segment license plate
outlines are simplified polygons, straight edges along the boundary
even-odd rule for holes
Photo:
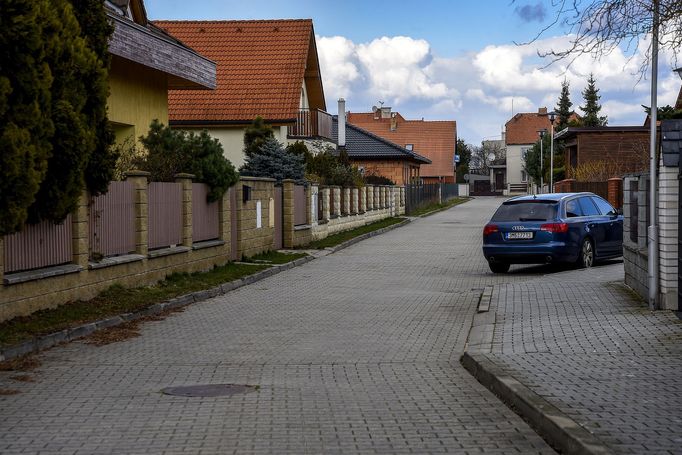
[[[507,239],[512,239],[510,240],[519,239],[532,239],[533,237],[533,232],[510,232],[508,233],[507,234]]]

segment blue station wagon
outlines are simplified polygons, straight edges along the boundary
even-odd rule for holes
[[[539,195],[518,197],[507,200],[501,205],[483,231],[483,253],[493,273],[506,273],[512,264],[573,263],[580,267],[591,267],[596,260],[615,258],[622,255],[623,227],[623,217],[604,199],[592,193],[552,193]]]

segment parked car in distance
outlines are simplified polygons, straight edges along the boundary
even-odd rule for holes
[[[595,261],[622,256],[623,228],[623,216],[604,199],[592,193],[552,193],[539,195],[515,197],[506,201],[501,205],[483,230],[483,253],[493,273],[506,273],[512,264],[573,263],[580,267],[591,267]]]

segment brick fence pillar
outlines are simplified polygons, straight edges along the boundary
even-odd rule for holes
[[[358,188],[352,188],[351,191],[351,202],[350,213],[353,214],[357,214],[359,211],[359,192]]]
[[[225,242],[229,245],[231,241],[231,224],[230,201],[230,190],[228,189],[223,195],[219,202],[218,212],[219,216],[219,239]],[[234,192],[236,189],[232,189]]]
[[[86,269],[88,268],[89,256],[89,240],[88,217],[88,210],[89,196],[86,191],[83,191],[80,196],[75,210],[72,214],[72,262]]]
[[[320,190],[322,193],[322,198],[321,202],[322,206],[322,217],[325,222],[328,222],[330,218],[330,188],[321,188]]]
[[[374,210],[375,206],[374,201],[374,186],[372,185],[368,185],[364,188],[366,188],[366,209],[367,211]]]
[[[283,246],[286,248],[293,248],[294,240],[294,191],[295,181],[290,179],[286,179],[282,181],[283,191],[283,207],[282,205],[283,221],[282,227],[283,229]]]
[[[623,203],[622,199],[623,191],[623,180],[620,178],[612,178],[607,180],[608,188],[608,202],[617,209],[622,208]]]
[[[367,190],[366,186],[359,189],[359,212],[357,213],[363,214],[366,212],[367,208]]]
[[[333,195],[333,200],[331,204],[331,208],[330,217],[335,218],[340,216],[341,212],[341,188],[337,186],[334,186],[330,188]]]
[[[148,252],[148,180],[149,172],[141,171],[130,171],[126,173],[126,181],[131,181],[134,187],[135,221],[135,232],[136,253],[146,256]]]
[[[319,207],[319,187],[315,184],[311,184],[309,187],[309,223],[313,226],[318,225]]]
[[[343,205],[341,209],[343,215],[347,215],[350,214],[351,202],[350,197],[351,199],[351,189],[349,188],[343,188],[340,190],[344,192],[343,201]]]
[[[191,247],[193,242],[192,238],[193,232],[192,221],[193,223],[192,214],[192,181],[195,176],[191,174],[179,173],[174,176],[175,182],[182,184],[182,242],[183,246]]]
[[[375,186],[374,189],[374,208],[376,209],[380,209],[382,201],[381,200],[381,189],[379,186]]]

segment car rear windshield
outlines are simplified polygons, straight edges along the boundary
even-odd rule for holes
[[[524,201],[522,202],[513,202],[505,203],[498,208],[497,212],[493,216],[492,221],[502,222],[515,221],[547,221],[556,219],[558,204],[556,201]]]

